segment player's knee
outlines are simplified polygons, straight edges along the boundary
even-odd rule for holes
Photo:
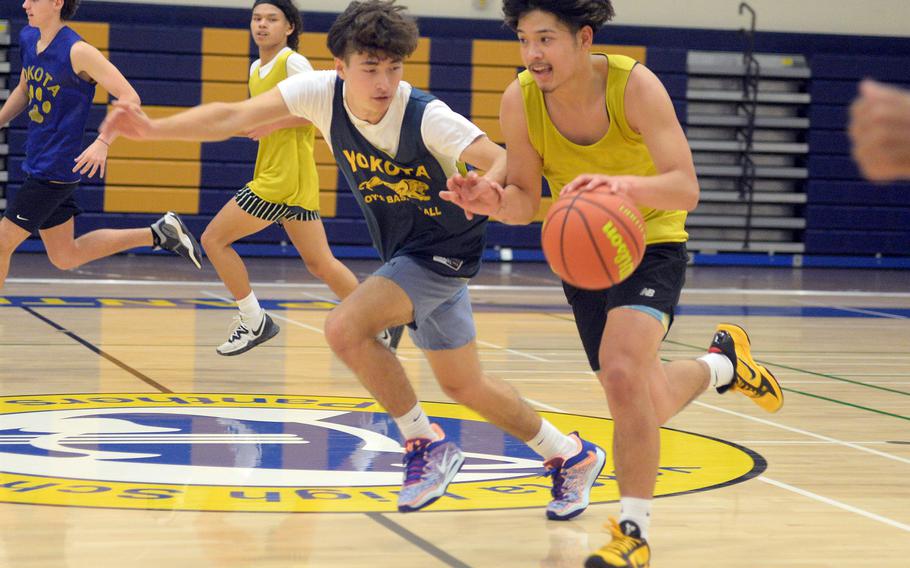
[[[82,264],[72,252],[49,250],[47,251],[48,257],[53,266],[61,270],[67,271],[77,268]]]
[[[308,258],[304,260],[305,266],[309,273],[316,278],[322,281],[326,280],[330,273],[331,267],[331,263],[329,260],[321,258]]]
[[[209,225],[204,231],[200,239],[200,243],[207,254],[209,254],[213,251],[223,248],[229,244],[217,230],[213,230]]]
[[[336,309],[329,313],[325,321],[324,330],[326,340],[333,352],[343,357],[344,354],[348,353],[355,348],[358,342],[358,336],[355,332],[354,325],[343,311]]]
[[[631,398],[648,388],[648,380],[632,359],[620,356],[601,357],[604,362],[598,376],[609,398],[613,400]]]

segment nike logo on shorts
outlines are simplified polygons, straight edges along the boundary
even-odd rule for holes
[[[17,214],[16,217],[19,220],[25,221],[29,221],[29,219],[27,218],[22,217],[21,215]]]

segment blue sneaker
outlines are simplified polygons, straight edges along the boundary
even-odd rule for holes
[[[547,505],[547,517],[552,520],[568,520],[582,513],[590,503],[590,492],[605,463],[606,454],[600,447],[581,438],[576,431],[569,435],[576,439],[580,449],[578,453],[567,460],[557,456],[543,464],[548,470],[545,475],[553,478],[553,486],[551,493],[553,500]]]
[[[460,469],[464,461],[464,456],[456,444],[445,440],[445,435],[438,425],[432,424],[434,431],[439,435],[439,439],[432,441],[428,439],[414,439],[406,441],[406,453],[403,460],[405,467],[405,478],[398,496],[398,511],[403,512],[416,511],[433,503],[445,493],[448,486]]]

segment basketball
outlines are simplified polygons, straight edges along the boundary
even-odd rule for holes
[[[541,233],[543,251],[551,269],[565,281],[579,288],[594,290],[605,289],[617,284],[629,277],[640,263],[645,250],[645,224],[638,209],[624,197],[609,193],[604,186],[593,190],[562,196],[551,206],[545,220]]]

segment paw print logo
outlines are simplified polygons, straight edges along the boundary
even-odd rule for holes
[[[40,124],[44,122],[45,116],[49,114],[52,109],[51,101],[46,99],[44,90],[41,86],[29,85],[29,100],[31,107],[28,114],[32,122]]]

